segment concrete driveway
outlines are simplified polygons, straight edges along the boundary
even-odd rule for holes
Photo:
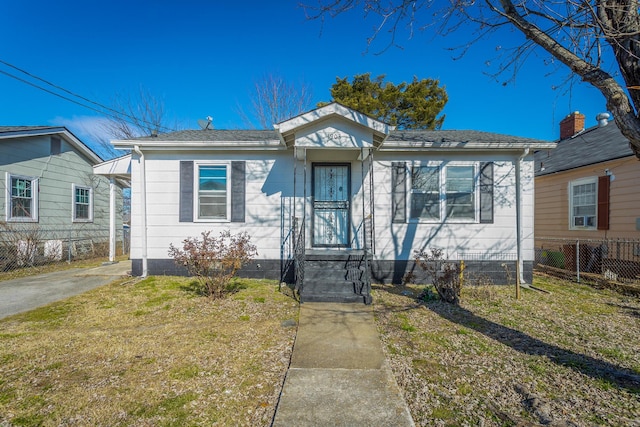
[[[56,272],[10,280],[0,282],[0,319],[8,316],[26,311],[88,291],[97,287],[105,285],[122,277],[130,275],[131,269],[131,261],[125,261],[91,268],[75,268]]]

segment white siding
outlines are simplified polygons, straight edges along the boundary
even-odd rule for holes
[[[145,163],[147,182],[147,222],[148,256],[151,260],[167,258],[170,244],[180,247],[186,237],[198,237],[203,231],[210,230],[215,234],[227,229],[234,233],[245,231],[251,236],[251,241],[258,247],[259,259],[278,259],[280,255],[281,219],[293,187],[292,173],[293,167],[293,158],[291,153],[273,153],[272,159],[261,159],[254,155],[227,154],[223,155],[200,155],[196,157],[172,156],[145,153]],[[245,222],[213,221],[179,222],[179,168],[180,160],[205,161],[246,161],[246,211]],[[132,161],[132,239],[131,258],[140,258],[142,251],[141,244],[140,171],[139,158],[135,155]]]
[[[473,159],[477,161],[494,161],[494,222],[490,224],[482,224],[477,221],[471,222],[407,222],[400,224],[393,224],[391,220],[391,162],[396,161],[405,161],[410,165],[412,161],[441,161],[445,162],[468,161],[469,157],[453,155],[404,157],[396,155],[382,156],[377,154],[375,164],[375,203],[376,258],[381,260],[412,259],[415,251],[432,247],[443,248],[449,257],[458,258],[465,253],[492,255],[517,254],[516,231],[515,184],[515,158],[476,155]],[[522,171],[523,179],[522,203],[523,223],[523,255],[525,259],[533,260],[533,224],[532,220],[533,198],[533,185],[532,160],[529,159],[523,163]],[[410,204],[409,185],[407,182],[407,204]]]
[[[441,155],[376,153],[374,164],[375,221],[377,260],[412,259],[416,250],[432,247],[445,248],[448,255],[455,258],[464,253],[481,254],[516,254],[515,156],[479,154],[461,156],[454,154]],[[247,231],[258,248],[258,259],[280,259],[280,241],[290,226],[292,215],[302,219],[302,202],[305,167],[304,161],[298,161],[296,168],[296,203],[295,214],[293,209],[294,173],[293,150],[279,152],[265,152],[263,160],[256,154],[231,153],[211,155],[204,153],[195,153],[191,156],[171,154],[146,154],[148,218],[148,258],[153,259],[167,259],[170,243],[180,247],[183,238],[199,236],[203,230],[220,231],[229,228],[233,233]],[[417,223],[391,224],[391,162],[396,161],[414,161],[441,160],[445,162],[466,161],[494,161],[494,223],[482,224],[477,221],[461,223]],[[179,223],[179,160],[208,161],[246,160],[246,219],[244,223],[219,222]],[[351,235],[352,241],[362,220],[361,162],[357,161],[358,150],[325,150],[308,152],[306,168],[306,196],[311,198],[311,171],[313,162],[344,160],[351,163],[352,217]],[[522,164],[522,218],[524,259],[533,260],[533,161],[528,159]],[[134,156],[132,163],[132,241],[131,258],[141,258],[140,202],[139,160]],[[307,202],[307,242],[310,246],[311,206]],[[359,240],[353,246],[358,248]]]

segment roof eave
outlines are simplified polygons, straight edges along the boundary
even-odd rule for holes
[[[274,124],[274,128],[278,133],[281,139],[287,146],[291,146],[294,142],[295,134],[301,130],[310,126],[314,123],[333,117],[339,117],[370,129],[374,135],[374,139],[378,141],[383,142],[392,131],[396,129],[394,127],[338,103],[334,102],[324,106],[276,124]]]
[[[527,149],[532,150],[552,149],[556,147],[557,143],[545,142],[516,142],[508,143],[496,142],[492,143],[470,142],[431,142],[427,141],[421,142],[411,142],[407,143],[401,142],[389,141],[379,149],[382,151],[396,151],[429,150],[471,150],[475,151],[490,150],[495,150],[510,151]]]
[[[26,129],[3,132],[0,132],[0,139],[5,139],[18,137],[37,136],[56,134],[64,132],[67,129],[63,127],[51,127],[35,128],[31,129]]]
[[[133,140],[113,140],[111,142],[114,148],[124,150],[131,150],[136,146],[142,149],[150,149],[162,151],[172,151],[184,149],[199,150],[221,151],[236,150],[282,150],[287,148],[278,140],[271,140],[262,142],[250,141],[165,141]]]
[[[280,133],[285,134],[291,131],[307,125],[318,120],[335,115],[343,117],[379,132],[387,134],[391,131],[393,127],[370,117],[366,115],[335,102],[324,106],[284,121],[274,125],[274,128]]]

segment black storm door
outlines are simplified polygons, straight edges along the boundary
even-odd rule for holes
[[[349,243],[350,199],[350,164],[313,164],[313,246],[320,247],[347,247]]]

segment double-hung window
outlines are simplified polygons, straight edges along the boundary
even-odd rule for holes
[[[597,224],[596,220],[597,208],[597,178],[593,177],[572,181],[569,185],[569,189],[570,195],[569,199],[570,207],[570,229],[596,229]]]
[[[179,222],[186,222],[202,221],[207,222],[220,222],[224,221],[235,222],[245,222],[246,175],[245,161],[212,162],[180,160],[179,176],[180,184],[179,207]]]
[[[73,222],[91,222],[93,219],[93,192],[91,187],[78,186],[74,184],[72,187],[73,197]]]
[[[476,165],[418,165],[412,167],[411,172],[410,216],[411,220],[441,221],[441,219],[465,222],[472,222],[476,220]]]
[[[8,189],[7,194],[7,209],[6,216],[8,221],[38,221],[38,179],[30,177],[7,174]]]
[[[410,214],[411,218],[420,219],[432,220],[436,221],[440,220],[440,168],[437,166],[414,166],[412,169],[411,194],[411,207]]]
[[[229,217],[229,209],[228,166],[223,164],[200,164],[197,168],[197,205],[198,219],[205,220],[227,220]]]
[[[446,217],[453,219],[464,219],[475,220],[475,206],[474,202],[475,184],[475,175],[473,166],[446,166],[446,173],[445,181],[446,191]]]

